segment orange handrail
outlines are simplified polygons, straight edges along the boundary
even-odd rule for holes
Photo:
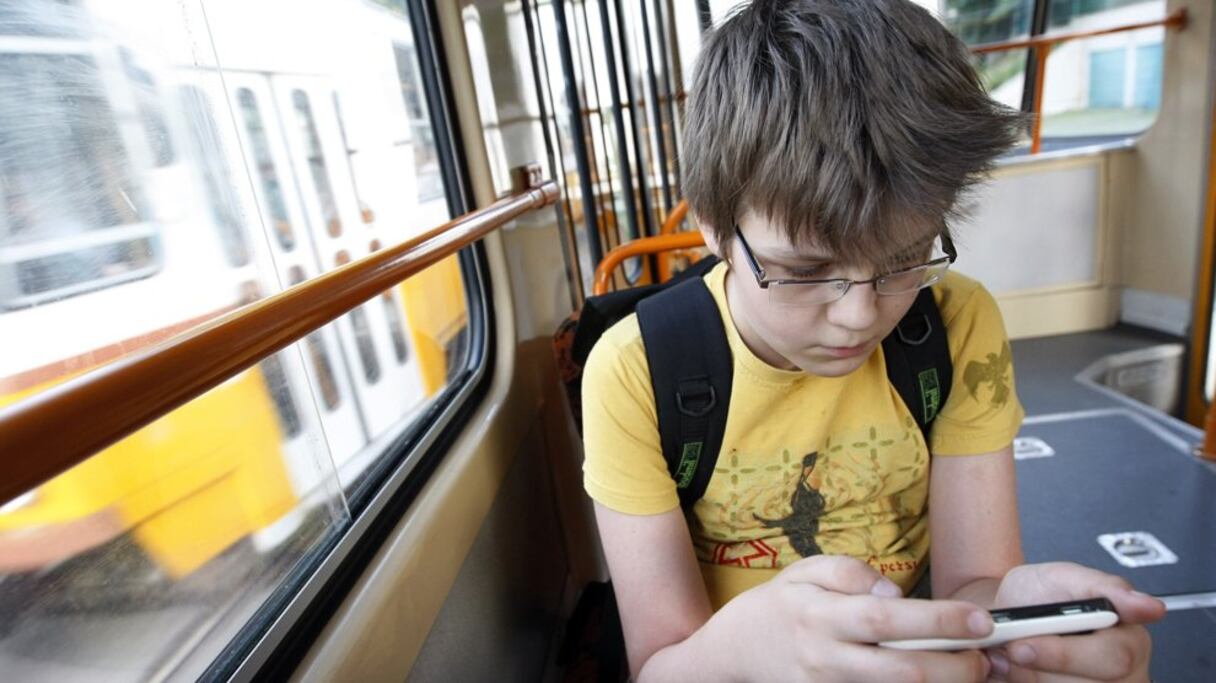
[[[492,204],[395,246],[387,248],[202,325],[161,344],[88,373],[0,411],[0,465],[0,503],[8,501],[36,487],[305,336],[408,277],[449,256],[523,214],[556,202],[560,192],[555,182],[540,182],[539,167],[532,166],[525,175],[529,184]]]
[[[674,234],[680,224],[684,219],[688,211],[688,204],[686,199],[681,199],[672,210],[661,227],[660,235]]]
[[[982,54],[1024,49],[1032,50],[1036,73],[1033,106],[1034,119],[1032,125],[1031,154],[1037,154],[1041,149],[1042,104],[1047,58],[1052,49],[1058,44],[1074,40],[1159,26],[1180,30],[1186,26],[1187,20],[1186,8],[1179,8],[1162,19],[1092,30],[1044,35],[1029,38],[977,45],[970,48],[973,53]]]
[[[618,246],[610,251],[596,268],[593,294],[600,295],[607,293],[610,288],[612,273],[616,267],[629,258],[675,250],[704,246],[704,240],[700,231],[687,231],[677,233],[637,239]]]
[[[1187,20],[1186,8],[1180,8],[1161,19],[1115,26],[1093,30],[1041,35],[1025,39],[1017,39],[977,45],[970,47],[971,52],[979,54],[1053,45],[1064,42],[1097,36],[1160,26],[1180,30],[1186,26]]]
[[[687,199],[681,199],[667,217],[660,229],[660,235],[668,235],[675,234],[686,216],[689,210]],[[656,260],[657,274],[657,282],[663,282],[671,277],[671,251],[664,251],[659,253]]]

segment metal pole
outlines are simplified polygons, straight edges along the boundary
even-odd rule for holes
[[[1043,57],[1044,53],[1027,50],[1027,58],[1022,99],[1022,110],[1029,113],[1034,111],[1036,92],[1040,87],[1038,82],[1041,77],[1037,62],[1044,61]],[[1042,35],[1046,32],[1049,18],[1049,0],[1035,0],[1032,12],[1030,31],[1030,38]]]
[[[667,130],[670,136],[671,148],[671,169],[674,175],[675,183],[674,194],[678,197],[680,193],[678,185],[682,177],[678,157],[678,148],[676,131],[675,98],[672,82],[672,71],[669,57],[667,35],[667,27],[662,10],[663,0],[656,0],[654,5],[655,13],[656,32],[659,40],[659,48],[663,72],[663,81],[666,92]],[[667,169],[665,168],[664,173],[666,178]],[[672,207],[668,205],[669,213]]]
[[[570,123],[575,144],[574,149],[579,176],[580,187],[583,197],[583,210],[589,250],[592,264],[597,264],[602,259],[603,253],[595,207],[595,194],[591,185],[590,168],[586,143],[586,134],[581,115],[582,108],[580,104],[575,81],[573,59],[564,4],[566,0],[553,0],[553,7],[568,107],[570,111]]]
[[[559,180],[566,200],[561,202],[562,210],[558,212],[559,222],[565,217],[565,225],[559,225],[559,234],[566,263],[566,275],[571,291],[573,310],[581,308],[585,295],[577,249],[573,233],[574,220],[565,183],[564,164],[560,163],[561,145],[560,135],[552,135],[550,131],[550,121],[545,102],[545,92],[552,98],[548,75],[548,64],[542,41],[537,41],[531,0],[521,0],[521,10],[523,15],[542,130],[550,169],[549,176]],[[540,65],[544,66],[546,76],[543,84],[540,74]],[[555,148],[559,153],[555,159]],[[540,48],[538,61],[538,43]]]
[[[614,126],[616,132],[619,174],[625,191],[625,202],[633,237],[642,237],[638,218],[627,146],[623,112],[620,105],[620,91],[614,47],[611,34],[610,21],[607,4],[608,0],[596,0],[599,8],[608,71],[610,75],[609,86],[611,96]]]
[[[613,0],[621,52],[622,70],[624,77],[626,96],[630,109],[630,118],[635,158],[635,168],[638,172],[638,184],[642,207],[642,223],[647,237],[658,233],[652,226],[652,210],[646,170],[647,165],[642,146],[642,138],[633,85],[631,62],[626,37],[627,29],[621,0]]]
[[[620,242],[618,220],[615,213],[615,197],[612,187],[611,163],[607,163],[607,197],[601,189],[599,162],[600,158],[596,148],[595,133],[595,126],[592,120],[593,114],[599,121],[599,129],[603,144],[605,161],[608,162],[608,137],[603,117],[599,105],[601,98],[590,39],[590,27],[587,21],[586,0],[579,0],[578,5],[582,7],[583,23],[581,32],[577,13],[573,18],[573,25],[575,36],[575,45],[579,44],[580,32],[588,50],[589,66],[579,54],[579,64],[583,76],[580,87],[580,96],[585,105],[588,129],[588,143],[590,147],[590,161],[593,171],[593,185],[604,230],[603,236],[610,244],[603,245],[607,251]],[[588,80],[596,98],[597,106],[593,111],[586,91]],[[607,226],[608,216],[612,216],[616,241],[608,239]],[[604,211],[605,203],[609,206],[610,213]],[[588,69],[591,75],[588,79]]]
[[[666,144],[662,126],[661,104],[659,100],[657,81],[655,74],[655,62],[650,37],[650,30],[648,14],[646,7],[646,0],[639,0],[639,7],[641,11],[642,33],[641,38],[645,47],[645,52],[647,63],[647,77],[649,96],[652,104],[649,108],[652,114],[652,124],[655,128],[655,139],[657,144],[660,172],[660,178],[663,191],[664,204],[666,211],[670,211],[673,205],[668,175],[668,166]]]
[[[709,0],[696,0],[699,22],[702,35],[712,29],[712,15]]]

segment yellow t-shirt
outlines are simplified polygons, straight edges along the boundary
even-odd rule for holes
[[[868,562],[908,592],[923,573],[929,547],[927,516],[929,451],[937,456],[979,454],[999,450],[1012,442],[1024,415],[1014,389],[1011,353],[1002,320],[993,297],[976,281],[952,272],[933,289],[946,329],[954,369],[950,395],[933,424],[929,450],[914,420],[887,376],[881,347],[856,371],[835,379],[775,368],[758,358],[742,341],[728,311],[724,286],[727,267],[721,263],[704,277],[721,313],[734,361],[732,394],[722,447],[706,493],[689,514],[691,536],[715,610],[737,594],[772,577],[781,568],[804,557],[822,553],[854,556]],[[680,505],[662,453],[648,365],[636,316],[629,316],[606,332],[596,344],[583,370],[582,397],[585,451],[584,486],[593,499],[614,510],[634,515],[661,514]]]

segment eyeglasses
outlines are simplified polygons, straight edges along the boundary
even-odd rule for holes
[[[768,291],[770,299],[778,303],[797,305],[812,305],[829,303],[843,298],[853,285],[873,284],[877,295],[890,296],[910,293],[927,287],[941,280],[957,257],[953,244],[945,234],[941,235],[942,250],[946,255],[916,266],[880,275],[867,280],[770,278],[757,259],[737,225],[734,230],[759,287]]]

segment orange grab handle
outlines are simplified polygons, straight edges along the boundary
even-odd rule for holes
[[[601,295],[609,291],[613,271],[624,261],[633,257],[704,246],[704,240],[700,231],[688,231],[673,234],[637,239],[618,246],[610,251],[596,268],[593,290],[594,295]]]

